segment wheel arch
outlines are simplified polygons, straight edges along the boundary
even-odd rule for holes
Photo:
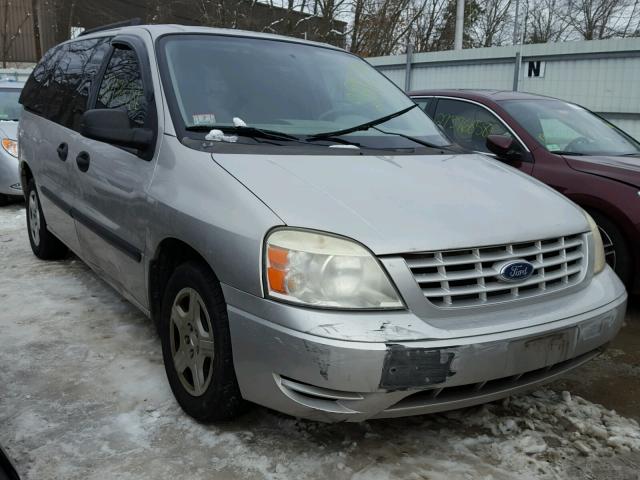
[[[213,267],[199,251],[187,242],[175,237],[166,237],[159,242],[149,263],[148,270],[148,283],[149,309],[151,318],[157,323],[162,302],[162,297],[167,284],[172,274],[179,265],[189,261],[196,261],[206,266],[213,274],[215,278],[219,281],[218,277]]]
[[[628,217],[622,209],[618,208],[614,203],[610,202],[603,198],[584,194],[567,194],[568,197],[586,211],[595,211],[606,217],[617,226],[624,234],[627,238],[631,236],[631,232],[633,228],[633,223]]]
[[[635,277],[640,270],[640,256],[636,250],[632,248],[634,235],[635,227],[632,221],[623,210],[619,208],[614,204],[601,197],[597,197],[583,194],[577,195],[568,195],[570,199],[576,203],[582,208],[590,212],[594,211],[611,221],[620,231],[623,235],[630,255],[631,255],[633,268],[632,275]]]
[[[24,192],[29,181],[34,178],[32,171],[27,162],[21,160],[19,170],[20,179],[23,191]]]

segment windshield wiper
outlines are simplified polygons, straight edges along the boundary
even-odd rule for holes
[[[631,152],[633,153],[628,153],[620,155],[618,156],[632,157],[636,156],[640,156],[640,152]]]
[[[442,146],[438,145],[425,141],[424,141],[412,136],[396,132],[392,132],[386,131],[376,127],[372,127],[376,130],[384,134],[393,135],[399,136],[406,139],[429,148],[437,149],[450,150],[449,146]]]
[[[414,108],[418,107],[417,103],[399,111],[371,121],[348,128],[334,131],[315,134],[308,137],[308,139],[313,139],[333,137],[344,135],[358,131],[368,130],[370,128],[388,121],[406,113]]]
[[[579,156],[585,156],[586,154],[584,153],[568,151],[560,150],[553,150],[549,152],[551,153],[560,155]]]
[[[343,145],[349,145],[359,147],[363,146],[360,143],[343,139],[338,137],[330,136],[324,136],[320,137],[313,136],[303,139],[307,142],[322,141],[329,141]]]
[[[195,131],[208,132],[212,130],[219,130],[225,133],[232,133],[253,138],[261,138],[274,140],[295,141],[304,143],[299,137],[283,132],[272,130],[262,129],[254,127],[244,126],[215,126],[195,125],[184,128],[188,131]]]

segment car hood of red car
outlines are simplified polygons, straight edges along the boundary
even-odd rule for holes
[[[601,176],[629,184],[640,188],[640,157],[632,156],[627,157],[623,156],[564,156],[570,167],[576,170]]]

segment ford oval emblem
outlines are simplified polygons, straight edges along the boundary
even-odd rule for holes
[[[527,280],[533,275],[534,267],[531,263],[525,260],[513,260],[499,266],[498,270],[499,274],[498,276],[500,280],[507,282],[521,282]]]

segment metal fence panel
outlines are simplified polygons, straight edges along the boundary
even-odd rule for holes
[[[518,90],[559,98],[580,104],[603,115],[635,137],[640,139],[640,38],[631,38],[551,44],[527,45],[521,46],[522,60]],[[436,88],[483,88],[509,90],[513,89],[515,61],[518,47],[508,46],[464,50],[413,54],[410,72],[410,85],[413,90]],[[406,60],[404,55],[369,58],[368,61],[398,85],[404,88]],[[533,68],[530,73],[530,61]]]

